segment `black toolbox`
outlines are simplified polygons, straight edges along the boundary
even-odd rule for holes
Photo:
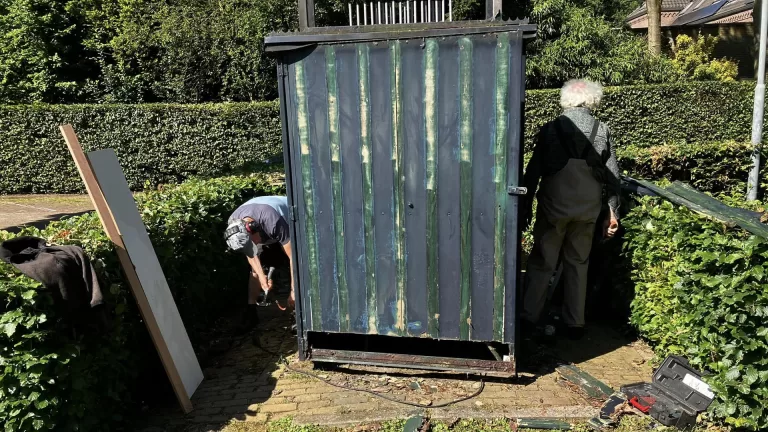
[[[701,373],[692,368],[685,358],[670,355],[654,373],[651,383],[640,383],[623,386],[621,390],[634,406],[646,412],[663,425],[676,427],[682,429],[688,428],[694,425],[698,414],[707,410],[715,396],[708,385],[701,380]]]

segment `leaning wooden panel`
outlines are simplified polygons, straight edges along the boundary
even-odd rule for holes
[[[117,158],[112,149],[90,152],[87,156],[119,232],[147,299],[153,317],[156,321],[162,343],[166,347],[170,357],[172,368],[176,370],[185,390],[187,397],[191,397],[203,379],[203,374],[160,265]],[[174,377],[166,364],[166,368],[173,383]],[[161,356],[165,350],[158,346]]]
[[[191,412],[193,408],[190,397],[183,384],[178,371],[172,359],[167,345],[159,329],[157,321],[153,314],[146,295],[118,230],[111,212],[104,198],[102,190],[95,176],[88,160],[71,125],[61,125],[60,129],[64,137],[79,173],[85,184],[89,195],[109,239],[114,243],[118,257],[138,306],[142,318],[146,324],[178,400],[180,405],[185,413]]]

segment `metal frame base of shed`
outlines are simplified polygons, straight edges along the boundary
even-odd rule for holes
[[[350,335],[309,332],[306,345],[309,349],[304,358],[315,363],[326,363],[427,370],[447,372],[457,372],[507,378],[516,377],[516,360],[514,356],[515,349],[513,344],[489,343],[473,341],[440,341],[414,337],[391,337],[370,335],[374,342],[369,344],[367,335],[356,335],[358,342],[357,347],[366,349],[345,349],[353,344],[340,342]],[[465,357],[455,356],[445,350],[435,351],[436,343],[442,346],[450,344],[450,351],[475,355]],[[387,349],[388,343],[383,341],[389,338],[391,343],[400,345],[401,349]],[[332,341],[331,343],[313,343],[313,336]],[[364,347],[360,347],[360,341],[364,341]],[[406,345],[411,344],[410,348]]]

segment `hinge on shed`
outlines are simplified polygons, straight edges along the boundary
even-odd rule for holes
[[[296,212],[296,208],[295,206],[291,206],[289,209],[289,216],[292,221],[296,221],[295,212]]]
[[[511,195],[525,195],[529,192],[528,191],[526,187],[510,186],[508,188],[508,194]]]
[[[287,65],[281,63],[278,67],[278,77],[282,77],[287,76],[288,72],[287,69]]]

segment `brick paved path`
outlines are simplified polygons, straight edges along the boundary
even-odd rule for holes
[[[150,430],[170,430],[173,424],[179,430],[217,431],[232,421],[265,422],[289,416],[299,423],[335,425],[381,421],[405,417],[424,410],[383,400],[364,393],[341,389],[287,370],[276,357],[255,346],[250,336],[205,369],[206,379],[193,397],[194,411],[186,416],[171,406],[154,414],[149,420]],[[595,401],[590,401],[563,383],[554,369],[553,359],[573,363],[614,388],[626,384],[650,379],[652,353],[644,344],[621,337],[606,327],[592,328],[587,338],[579,342],[558,341],[556,345],[544,350],[544,354],[529,361],[517,381],[490,379],[479,396],[446,408],[426,410],[434,418],[549,417],[583,419],[595,415]],[[274,318],[254,331],[263,347],[269,352],[286,354],[293,367],[318,374],[326,381],[377,391],[399,400],[434,405],[474,393],[479,387],[477,379],[458,374],[438,374],[426,372],[345,366],[327,370],[314,370],[311,364],[296,361],[296,342],[290,331],[292,317],[283,315]]]

